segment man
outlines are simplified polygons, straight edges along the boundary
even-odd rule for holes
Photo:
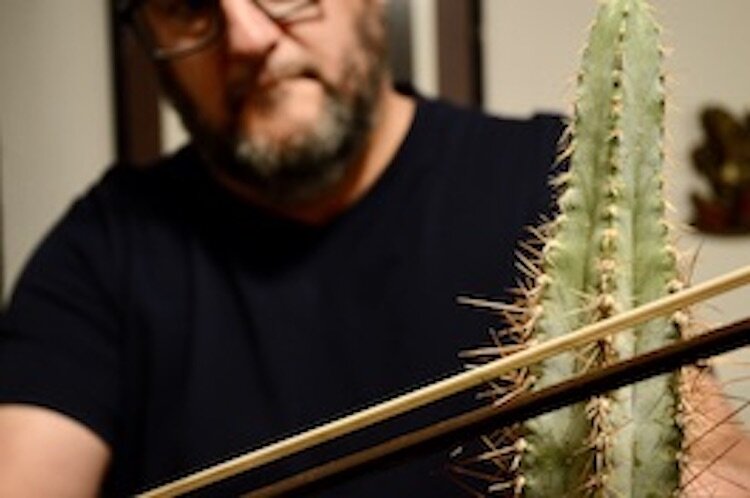
[[[559,120],[540,117],[525,123],[492,119],[395,92],[385,64],[382,0],[141,0],[123,8],[157,62],[164,87],[195,139],[191,146],[143,172],[116,166],[70,210],[32,258],[9,306],[0,341],[0,496],[80,496],[133,494],[459,370],[458,352],[484,342],[491,318],[454,305],[458,294],[497,296],[512,284],[515,241],[549,204],[547,176],[555,157]],[[322,496],[455,496],[460,491],[443,476],[444,453],[322,492]],[[230,481],[205,491],[212,496],[235,495],[259,484],[252,478]],[[408,417],[385,429],[391,432],[416,425],[422,418]],[[461,399],[435,409],[441,416],[467,403]],[[331,456],[324,452],[301,463]]]

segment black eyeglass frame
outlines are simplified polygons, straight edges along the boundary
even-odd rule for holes
[[[204,50],[214,43],[223,31],[224,27],[223,16],[217,15],[212,18],[210,28],[200,41],[185,47],[162,48],[157,45],[148,29],[139,22],[136,17],[137,10],[147,0],[115,0],[115,10],[118,22],[129,26],[144,47],[148,48],[152,59],[158,61],[165,61],[177,59],[189,56]],[[295,22],[308,19],[315,16],[294,17],[297,13],[320,3],[320,0],[301,0],[291,6],[288,10],[281,12],[272,12],[258,0],[249,0],[270,19],[275,22]]]

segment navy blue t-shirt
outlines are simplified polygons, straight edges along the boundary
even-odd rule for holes
[[[146,171],[117,166],[73,206],[32,257],[7,310],[0,339],[0,402],[21,402],[49,407],[77,419],[100,435],[113,448],[114,456],[104,494],[117,496],[141,491],[461,370],[458,352],[488,343],[488,329],[499,326],[496,316],[459,306],[455,298],[465,295],[499,299],[514,282],[514,250],[527,225],[536,223],[550,203],[549,177],[562,127],[558,118],[540,116],[526,121],[498,119],[421,100],[411,130],[382,178],[356,205],[323,227],[313,227],[274,217],[227,195],[214,181],[190,146]],[[361,478],[314,495],[327,497],[454,497],[462,493],[444,474],[447,450],[434,456]],[[414,416],[407,416],[326,451],[269,469],[274,475],[392,433],[473,404],[469,394]],[[206,489],[205,494],[222,497],[248,491],[266,478],[255,474]]]

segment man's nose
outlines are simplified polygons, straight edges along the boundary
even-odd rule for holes
[[[228,49],[231,53],[241,56],[251,57],[264,56],[276,45],[282,33],[281,29],[278,24],[271,19],[251,0],[221,0],[221,5],[225,18]]]

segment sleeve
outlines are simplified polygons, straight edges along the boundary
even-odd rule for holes
[[[113,263],[103,216],[90,194],[88,198],[77,202],[37,249],[20,278],[9,305],[2,318],[0,333],[0,403],[19,403],[46,407],[71,417],[89,427],[111,445],[113,439],[118,400],[118,312],[112,284]]]

